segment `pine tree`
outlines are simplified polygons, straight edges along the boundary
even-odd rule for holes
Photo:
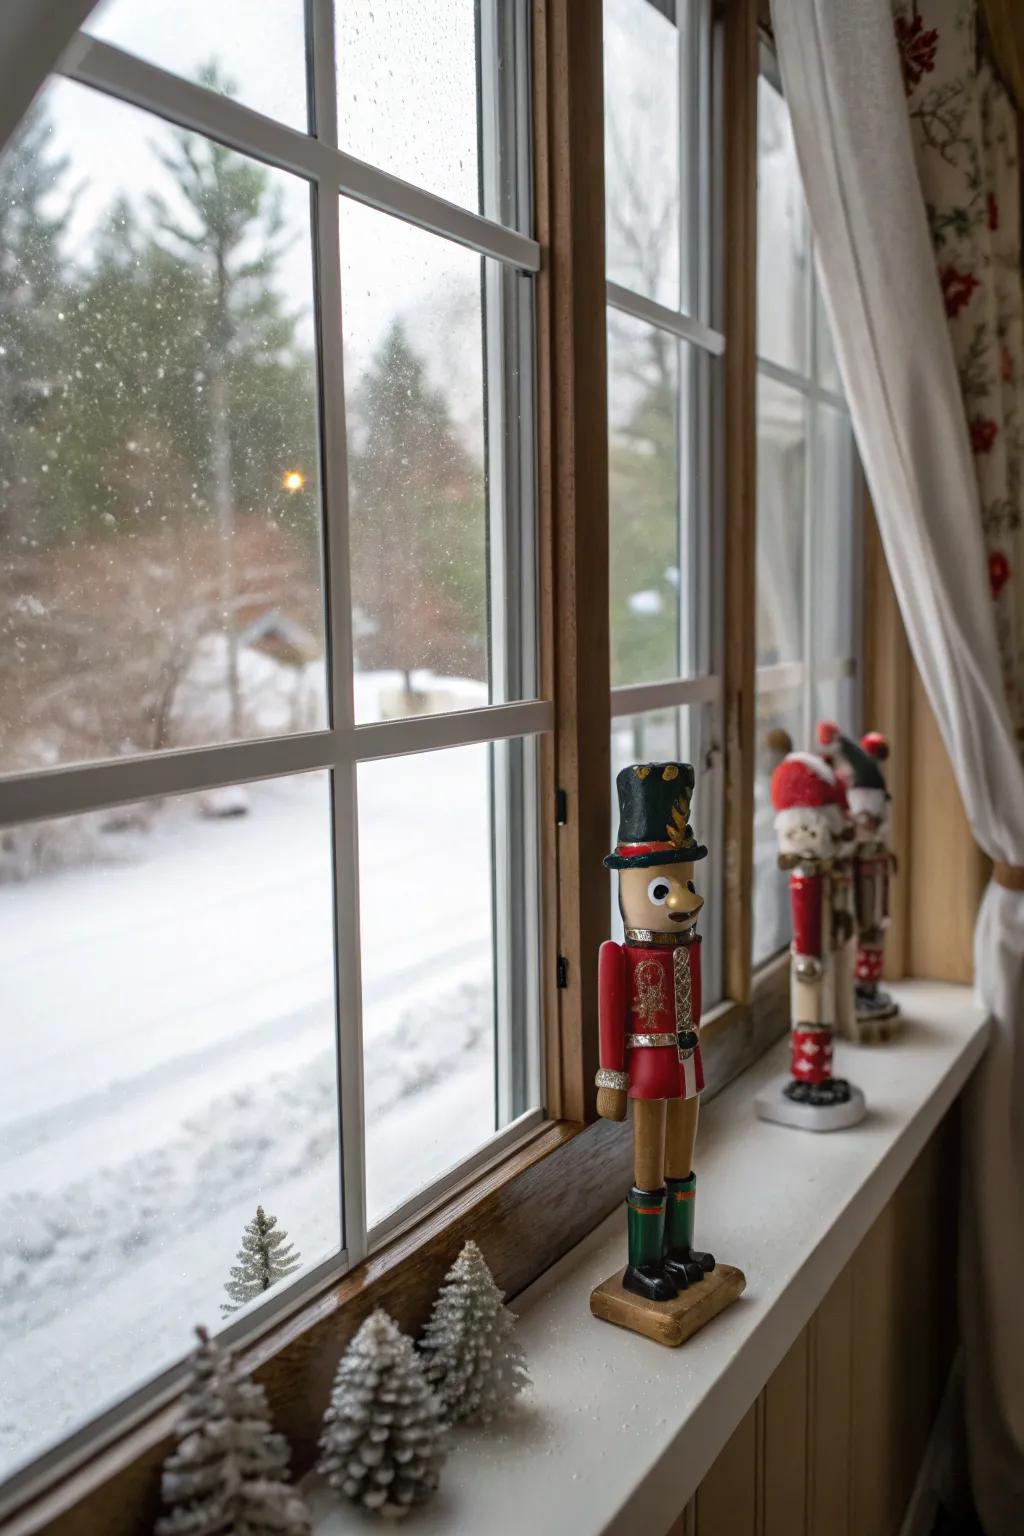
[[[391,1519],[400,1518],[435,1493],[447,1449],[447,1427],[441,1403],[431,1389],[413,1345],[384,1311],[378,1309],[364,1322],[339,1363],[320,1441],[319,1472],[350,1500]]]
[[[513,1336],[516,1318],[503,1303],[503,1298],[478,1246],[467,1241],[440,1290],[420,1344],[428,1359],[427,1373],[453,1421],[486,1422],[502,1412],[529,1382],[523,1351]]]
[[[395,319],[384,334],[355,393],[350,454],[352,564],[365,633],[359,640],[357,664],[360,668],[394,668],[404,673],[406,690],[412,693],[412,670],[428,666],[440,673],[486,678],[486,525],[481,471],[459,440],[445,394],[431,384],[425,360],[416,352],[403,321]]]
[[[203,1328],[198,1328],[199,1347],[194,1358],[193,1376],[177,1431],[178,1444],[166,1462],[162,1480],[163,1501],[169,1512],[157,1521],[154,1536],[309,1536],[310,1519],[299,1493],[287,1483],[288,1448],[282,1436],[272,1433],[264,1389],[249,1379],[230,1355],[221,1351]]]
[[[230,1315],[295,1271],[301,1262],[301,1254],[294,1253],[292,1244],[282,1247],[287,1237],[287,1231],[277,1229],[277,1217],[265,1215],[262,1205],[258,1205],[254,1219],[246,1226],[237,1256],[239,1262],[230,1268],[231,1279],[224,1284],[232,1303],[222,1303],[221,1308],[223,1316]]]

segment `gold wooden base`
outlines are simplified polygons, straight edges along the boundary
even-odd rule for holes
[[[673,1301],[654,1302],[623,1289],[621,1269],[599,1285],[591,1294],[591,1311],[598,1318],[635,1331],[669,1347],[679,1346],[739,1297],[745,1288],[746,1280],[740,1269],[718,1263],[704,1280],[681,1291]]]

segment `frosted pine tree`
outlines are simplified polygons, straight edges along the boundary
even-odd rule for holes
[[[168,1513],[157,1521],[154,1536],[289,1536],[309,1536],[311,1522],[299,1493],[287,1483],[288,1448],[283,1437],[272,1432],[264,1389],[249,1379],[229,1353],[222,1352],[201,1327],[192,1377],[177,1430],[178,1444],[164,1465],[161,1494]]]
[[[469,1240],[449,1272],[436,1299],[420,1345],[427,1358],[427,1375],[453,1421],[486,1422],[502,1412],[530,1381],[522,1349],[513,1336],[516,1317],[507,1307],[478,1246]]]
[[[377,1310],[362,1324],[339,1363],[330,1402],[323,1423],[318,1471],[350,1500],[391,1519],[401,1518],[436,1492],[447,1449],[447,1428],[441,1403],[431,1389],[412,1342],[383,1310]]]
[[[294,1253],[292,1244],[284,1245],[288,1232],[277,1229],[277,1217],[265,1215],[262,1205],[258,1205],[254,1219],[245,1227],[241,1247],[237,1254],[238,1263],[230,1268],[230,1277],[224,1287],[232,1303],[221,1303],[221,1311],[224,1316],[230,1315],[295,1271],[301,1260],[301,1255]]]

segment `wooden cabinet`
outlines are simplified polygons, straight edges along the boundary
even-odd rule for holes
[[[956,1235],[958,1123],[955,1108],[929,1143],[805,1329],[800,1333],[668,1536],[898,1536],[950,1369],[956,1341]]]

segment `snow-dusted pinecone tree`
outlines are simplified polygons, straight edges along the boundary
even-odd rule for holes
[[[309,1536],[311,1522],[300,1494],[287,1483],[288,1449],[284,1438],[272,1431],[264,1389],[249,1379],[229,1353],[221,1351],[204,1329],[197,1329],[200,1342],[193,1363],[193,1375],[176,1433],[178,1444],[164,1465],[161,1494],[168,1513],[157,1521],[154,1536],[294,1536]]]
[[[277,1228],[277,1217],[264,1214],[263,1206],[258,1205],[254,1219],[244,1228],[242,1245],[237,1254],[238,1263],[230,1268],[230,1277],[224,1288],[232,1302],[221,1304],[222,1315],[228,1316],[295,1271],[301,1260],[301,1255],[294,1253],[292,1244],[284,1245],[288,1232]]]
[[[323,1423],[318,1471],[350,1500],[392,1519],[400,1518],[435,1493],[447,1449],[447,1426],[441,1404],[429,1385],[411,1339],[402,1334],[388,1314],[378,1309],[362,1324],[339,1363],[330,1402]]]
[[[452,1421],[486,1422],[502,1412],[529,1381],[524,1354],[513,1334],[517,1318],[503,1303],[503,1297],[478,1246],[469,1240],[445,1278],[420,1342],[427,1358],[427,1377],[437,1391]]]

